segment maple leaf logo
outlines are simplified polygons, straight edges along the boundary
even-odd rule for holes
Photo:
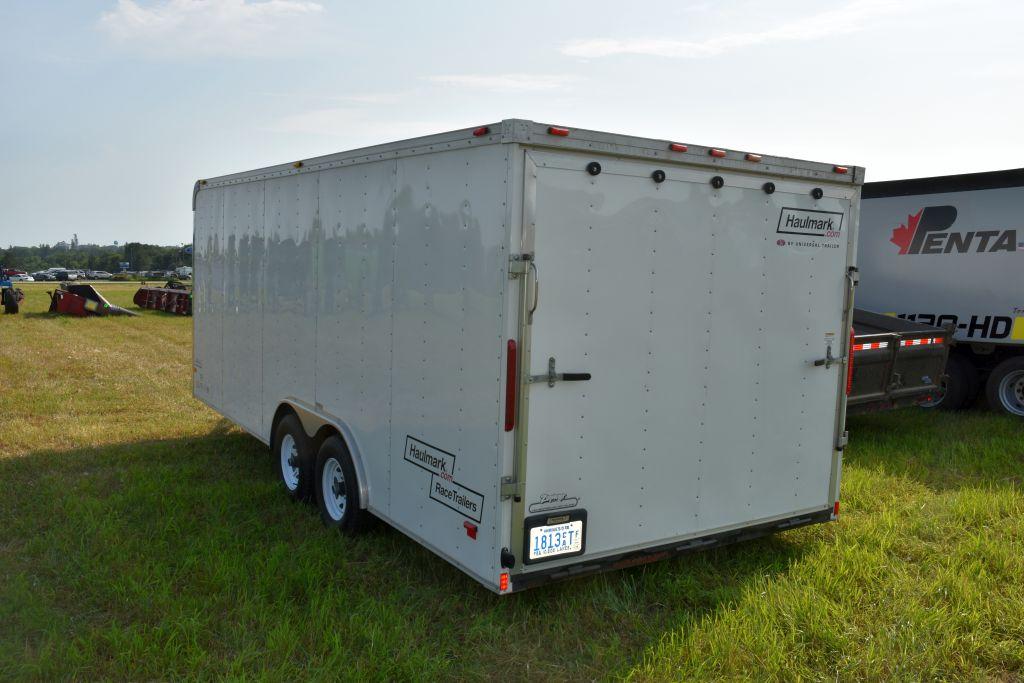
[[[902,224],[893,230],[890,242],[899,247],[899,254],[906,254],[916,231],[923,209],[916,214],[909,215],[906,224]]]

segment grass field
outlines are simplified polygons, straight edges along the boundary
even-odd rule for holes
[[[193,400],[190,395],[191,319],[146,311],[140,318],[70,319],[44,314],[51,285],[24,285],[28,297],[19,316],[0,316],[0,409],[0,679],[169,679],[222,677],[283,679],[522,680],[753,678],[821,680],[971,678],[1020,681],[1024,673],[1024,445],[1021,422],[981,412],[953,416],[915,410],[851,419],[839,521],[652,565],[581,579],[499,599],[397,532],[382,527],[355,541],[326,532],[311,508],[292,504],[277,489],[265,447]],[[136,284],[100,286],[113,302],[128,307]]]

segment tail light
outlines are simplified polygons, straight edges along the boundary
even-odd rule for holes
[[[507,345],[507,367],[505,405],[505,423],[504,428],[506,432],[512,431],[515,426],[515,417],[516,411],[518,378],[517,373],[517,346],[516,341],[509,339]]]
[[[499,590],[503,592],[509,589],[509,576],[508,572],[502,572],[499,578]]]
[[[837,499],[834,504],[833,511],[833,516],[838,517],[840,508],[840,503]]]
[[[851,325],[848,350],[847,374],[846,389],[845,393],[848,397],[851,394],[853,378],[854,356],[854,345],[855,333],[853,328]]]

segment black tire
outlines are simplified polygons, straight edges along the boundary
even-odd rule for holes
[[[990,408],[1003,413],[1020,417],[1024,417],[1024,357],[1015,357],[1003,361],[992,370],[986,382],[986,398]]]
[[[271,451],[271,462],[278,479],[288,496],[295,501],[308,501],[311,497],[314,457],[312,441],[306,434],[298,418],[293,414],[288,414],[281,419],[275,428]]]
[[[314,494],[322,520],[326,526],[336,528],[344,534],[354,534],[366,528],[370,518],[369,512],[360,509],[358,481],[349,451],[343,440],[337,436],[331,436],[324,441],[316,457]]]
[[[970,406],[978,392],[980,385],[977,371],[972,362],[961,354],[950,353],[945,370],[947,376],[943,382],[942,395],[935,400],[922,406],[931,409],[936,408],[949,411],[957,411],[962,410]]]

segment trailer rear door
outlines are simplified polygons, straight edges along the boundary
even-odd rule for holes
[[[814,367],[829,343],[836,357],[846,351],[843,316],[852,188],[776,178],[774,194],[763,191],[764,177],[568,153],[532,150],[526,154],[526,242],[532,240],[540,293],[530,329],[529,371],[534,377],[523,405],[528,415],[523,529],[512,534],[526,563],[563,564],[752,523],[830,507],[839,396],[846,375],[843,366]],[[708,182],[717,174],[725,177],[725,186],[717,190]],[[584,171],[592,160],[602,164],[598,176]],[[810,190],[820,184],[826,195],[813,200]],[[659,184],[651,175],[660,168],[668,177]]]

